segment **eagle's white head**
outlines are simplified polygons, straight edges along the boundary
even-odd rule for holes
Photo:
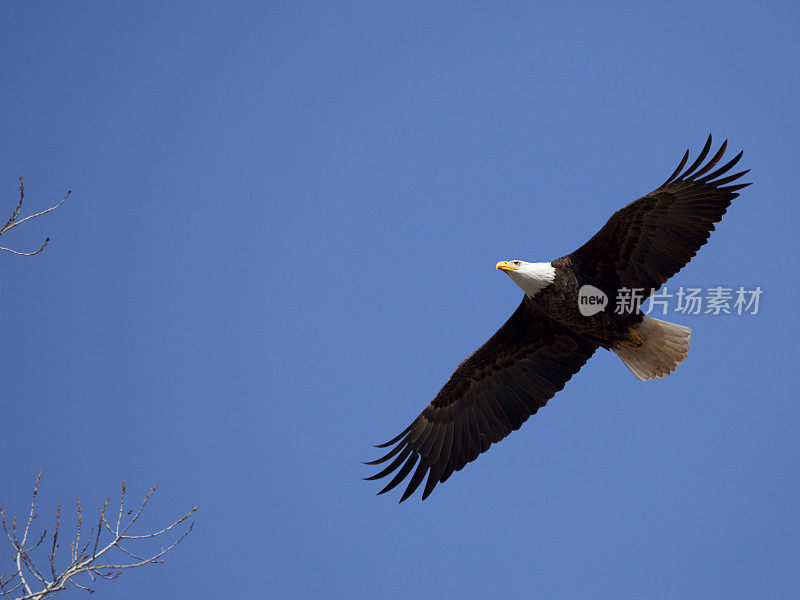
[[[519,260],[497,262],[496,269],[504,271],[529,297],[533,297],[553,282],[555,278],[555,269],[551,263],[531,263]]]

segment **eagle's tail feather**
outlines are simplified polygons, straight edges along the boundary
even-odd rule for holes
[[[691,328],[663,321],[645,316],[641,322],[631,327],[631,337],[639,343],[635,344],[615,344],[612,349],[633,374],[641,381],[667,376],[675,370],[680,362],[686,358],[689,351],[691,336]]]

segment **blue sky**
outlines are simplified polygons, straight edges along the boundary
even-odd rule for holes
[[[29,3],[3,4],[0,175],[6,213],[14,206],[17,175],[25,174],[28,212],[46,207],[72,188],[72,198],[58,211],[2,237],[5,245],[29,250],[50,234],[51,246],[34,259],[0,255],[2,330],[1,505],[22,515],[35,473],[44,470],[40,515],[48,520],[58,501],[98,505],[126,479],[132,494],[161,483],[146,523],[158,526],[198,502],[197,528],[164,566],[138,570],[99,588],[98,597],[362,597],[737,598],[796,596],[798,528],[797,278],[798,8],[791,3],[297,3]],[[493,266],[500,259],[550,260],[582,245],[616,209],[663,182],[687,146],[697,152],[708,133],[740,150],[752,181],[697,258],[670,283],[675,286],[762,286],[760,313],[754,316],[669,315],[694,329],[691,355],[671,377],[642,385],[611,354],[601,351],[533,420],[436,490],[425,503],[380,496],[362,464],[421,411],[457,364],[496,330],[518,304],[521,292]]]

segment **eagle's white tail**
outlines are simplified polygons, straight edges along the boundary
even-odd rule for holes
[[[667,376],[675,370],[680,362],[686,358],[689,351],[691,335],[691,328],[663,321],[645,316],[643,321],[631,327],[632,331],[632,337],[639,338],[642,344],[635,347],[627,347],[618,343],[611,348],[633,374],[641,381]]]

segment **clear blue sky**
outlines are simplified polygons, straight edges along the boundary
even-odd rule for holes
[[[629,599],[794,597],[800,588],[797,365],[798,155],[798,10],[795,3],[263,3],[3,3],[0,175],[4,213],[15,204],[17,175],[26,175],[29,212],[74,192],[62,209],[3,238],[4,245],[30,249],[50,234],[51,246],[35,259],[0,255],[2,400],[0,504],[22,514],[35,473],[44,470],[41,513],[48,520],[57,501],[97,505],[126,478],[133,493],[161,483],[147,522],[158,525],[198,502],[197,529],[164,566],[130,572],[120,582],[101,585],[97,598],[509,597]],[[662,183],[688,145],[696,152],[709,132],[742,150],[754,184],[737,200],[708,244],[672,284],[763,287],[759,316],[670,316],[694,329],[691,355],[672,377],[642,385],[611,354],[601,351],[533,420],[436,490],[425,503],[380,496],[361,462],[378,456],[371,445],[392,438],[420,412],[460,360],[485,340],[515,308],[522,293],[493,266],[498,259],[550,260],[574,249],[598,229],[615,209]]]

